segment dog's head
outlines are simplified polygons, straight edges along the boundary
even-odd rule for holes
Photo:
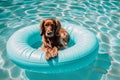
[[[47,20],[42,20],[41,24],[40,25],[40,32],[41,36],[44,35],[47,37],[49,37],[49,38],[59,34],[59,33],[61,26],[60,22],[58,20],[50,19],[45,19]]]

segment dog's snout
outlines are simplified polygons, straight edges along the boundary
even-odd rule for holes
[[[48,35],[51,35],[53,33],[51,32],[47,32]]]

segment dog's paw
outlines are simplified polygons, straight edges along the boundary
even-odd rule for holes
[[[45,60],[49,60],[51,57],[51,55],[50,54],[46,54],[45,58],[47,59]]]
[[[45,57],[47,61],[48,60],[52,57],[51,56],[50,52],[46,52],[46,53]]]
[[[58,51],[57,47],[54,47],[51,51],[51,57],[56,57],[58,55]]]

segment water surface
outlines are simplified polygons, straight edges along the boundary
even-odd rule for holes
[[[39,74],[41,78],[41,80],[88,80],[120,80],[120,29],[120,0],[69,0],[0,0],[0,80],[26,80],[31,76],[26,77],[25,75],[25,71],[17,66],[13,63],[10,60],[7,55],[6,50],[6,45],[7,41],[12,34],[19,29],[28,26],[41,23],[40,22],[40,21],[46,18],[56,18],[63,22],[71,23],[86,27],[87,29],[91,31],[98,37],[100,46],[98,55],[93,63],[86,67],[82,69],[73,72],[60,74],[51,74],[53,75],[47,74]],[[37,77],[37,73],[27,73],[30,75],[36,75]]]

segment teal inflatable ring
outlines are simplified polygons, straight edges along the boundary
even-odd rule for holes
[[[39,25],[34,25],[27,27],[21,29],[15,32],[9,39],[7,43],[7,52],[10,59],[17,65],[27,70],[28,70],[41,73],[58,73],[63,72],[76,70],[84,67],[91,63],[95,58],[97,54],[98,50],[98,41],[95,35],[91,32],[85,28],[77,25],[65,23],[64,25],[63,23],[64,28],[69,32],[70,36],[70,40],[68,46],[68,48],[59,51],[58,57],[52,59],[47,61],[45,58],[45,52],[43,51],[38,50],[38,48],[42,43],[41,41],[42,37],[40,36],[39,29]]]

